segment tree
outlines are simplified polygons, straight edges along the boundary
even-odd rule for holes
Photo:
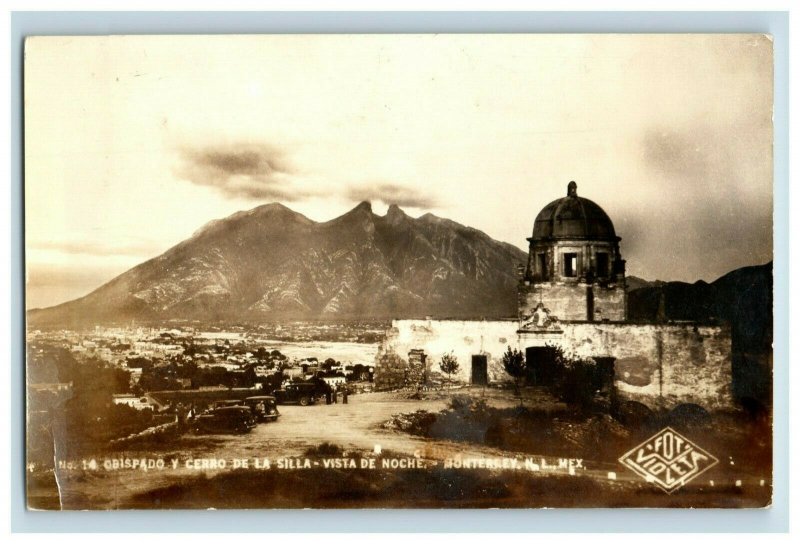
[[[439,367],[442,372],[448,376],[448,383],[450,382],[452,374],[455,374],[459,369],[459,364],[457,358],[451,353],[443,355],[439,363]]]
[[[520,389],[523,381],[525,378],[527,368],[524,354],[519,350],[513,349],[509,346],[503,356],[503,363],[505,371],[514,379],[515,388],[515,392],[520,398],[520,402],[522,402]]]

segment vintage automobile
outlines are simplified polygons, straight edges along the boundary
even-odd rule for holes
[[[246,406],[222,406],[224,407],[212,408],[198,416],[194,420],[194,430],[198,433],[246,433],[256,426],[256,419],[251,409]]]
[[[244,399],[244,404],[250,408],[255,416],[258,422],[276,421],[280,414],[277,407],[276,398],[273,396],[254,396]]]
[[[225,407],[238,406],[245,406],[244,401],[235,399],[228,400],[224,400],[214,401],[209,408],[213,409]]]
[[[374,371],[374,366],[367,364],[358,363],[356,364],[349,364],[344,367],[344,375],[346,376],[348,381],[373,381]]]
[[[307,406],[316,402],[320,394],[318,385],[314,383],[293,383],[287,385],[280,389],[274,391],[274,395],[278,404],[298,404],[302,406]]]

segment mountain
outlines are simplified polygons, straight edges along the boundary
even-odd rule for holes
[[[628,292],[643,288],[655,286],[664,283],[657,280],[655,281],[651,281],[645,280],[636,276],[626,276],[626,282]]]
[[[772,262],[763,265],[744,267],[730,272],[711,283],[700,280],[692,284],[681,282],[648,282],[642,287],[635,289],[628,288],[628,306],[629,318],[633,321],[656,321],[660,319],[675,320],[689,320],[701,322],[722,321],[741,324],[742,332],[751,331],[767,316],[771,319],[772,313]]]
[[[278,203],[269,204],[207,224],[186,241],[124,273],[84,297],[54,307],[28,311],[29,326],[40,327],[128,321],[134,319],[149,321],[188,319],[205,321],[277,318],[376,317],[442,316],[461,317],[495,317],[516,315],[517,264],[526,262],[527,254],[510,244],[495,241],[481,231],[429,214],[414,219],[393,204],[384,217],[374,214],[368,202],[363,202],[347,213],[328,222],[316,222]]]

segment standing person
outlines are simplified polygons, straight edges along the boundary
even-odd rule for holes
[[[185,425],[187,420],[187,411],[182,403],[178,403],[176,409],[176,420],[177,424],[181,427]]]

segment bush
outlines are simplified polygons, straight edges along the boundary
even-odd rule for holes
[[[488,410],[488,404],[484,398],[476,399],[468,395],[457,395],[452,397],[449,403],[449,409],[454,412],[474,416],[482,414]]]
[[[437,421],[437,414],[429,412],[425,410],[417,410],[416,412],[395,414],[390,420],[383,424],[384,428],[395,429],[412,434],[422,436],[430,436],[430,429]]]
[[[473,400],[470,396],[466,395],[456,395],[451,398],[449,404],[449,408],[455,411],[465,411],[469,409],[472,404]]]
[[[306,450],[305,455],[308,457],[321,457],[338,456],[342,454],[343,452],[342,448],[335,444],[328,442],[324,442],[316,446],[310,447]]]
[[[567,355],[560,346],[555,346],[555,355],[554,359],[555,371],[554,381],[551,387],[552,392],[561,400],[569,405],[585,410],[593,406],[598,386],[599,378],[597,365],[593,361],[580,358],[575,355]]]

